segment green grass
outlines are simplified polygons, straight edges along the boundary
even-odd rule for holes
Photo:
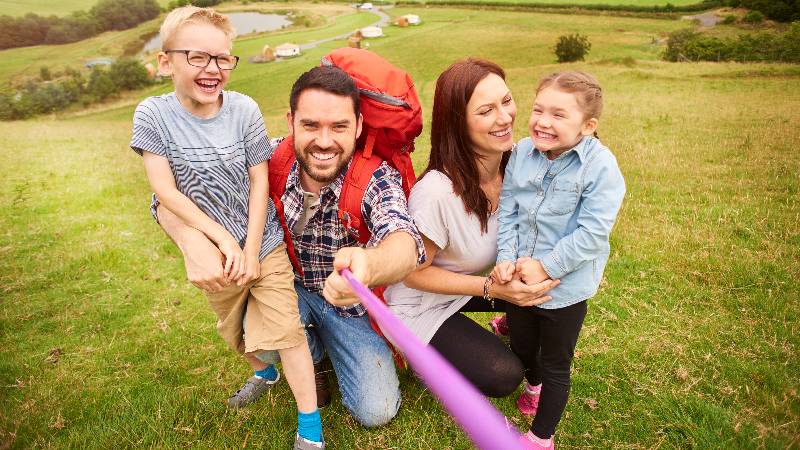
[[[578,69],[594,72],[604,85],[606,104],[599,134],[617,156],[629,189],[612,238],[612,254],[601,291],[591,302],[575,362],[571,398],[557,435],[559,448],[796,448],[800,446],[799,331],[800,261],[800,131],[800,70],[798,66],[757,64],[671,64],[660,61],[652,40],[682,25],[674,21],[511,12],[405,8],[391,13],[420,12],[424,23],[417,27],[386,29],[387,37],[370,41],[370,48],[412,73],[423,103],[426,130],[417,142],[414,164],[419,170],[427,160],[431,101],[436,76],[456,58],[472,55],[490,58],[505,67],[520,111],[515,128],[516,138],[524,137],[536,79],[555,70]],[[247,411],[228,413],[221,401],[247,377],[246,365],[226,348],[214,331],[214,319],[201,294],[186,282],[180,255],[147,214],[148,189],[140,159],[127,148],[132,110],[137,100],[167,87],[155,87],[83,113],[0,124],[0,172],[0,337],[0,448],[231,447],[289,448],[294,427],[294,407],[285,382]],[[361,429],[344,410],[338,397],[322,412],[329,448],[466,449],[471,444],[427,392],[408,372],[401,372],[403,405],[395,422],[376,430]],[[285,132],[284,116],[290,83],[336,43],[286,62],[238,67],[230,86],[257,99],[273,136]],[[573,31],[587,33],[594,46],[585,64],[555,65],[551,49],[558,35]],[[512,397],[492,402],[520,425]],[[235,45],[244,54],[264,43],[243,41]],[[45,361],[54,347],[62,351],[57,363]]]
[[[41,16],[48,16],[52,15],[61,16],[65,16],[73,12],[81,10],[90,10],[97,2],[97,0],[62,0],[58,1],[44,0],[0,0],[0,10],[4,15],[17,16],[22,16],[28,13],[34,13]],[[163,7],[169,3],[169,0],[157,0],[157,3]]]
[[[562,5],[566,4],[573,5],[621,5],[644,6],[666,6],[668,3],[677,6],[691,5],[699,3],[702,0],[676,0],[672,1],[660,0],[482,0],[481,3],[492,4],[517,3],[546,4],[557,4]],[[435,4],[441,2],[446,2],[449,0],[419,0],[420,3]]]

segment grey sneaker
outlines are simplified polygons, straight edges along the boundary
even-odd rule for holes
[[[316,450],[325,449],[325,444],[323,438],[323,442],[319,443],[307,440],[303,438],[298,434],[296,434],[295,444],[294,442],[293,450]]]
[[[269,380],[253,376],[248,379],[243,387],[230,396],[226,401],[226,403],[230,408],[237,409],[245,407],[256,401],[261,395],[280,380],[280,374],[279,371],[276,380]]]

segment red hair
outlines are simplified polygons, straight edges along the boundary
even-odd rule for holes
[[[452,182],[454,193],[461,198],[468,213],[475,214],[480,221],[482,233],[487,232],[489,216],[491,212],[491,203],[480,187],[478,160],[483,157],[475,152],[469,137],[466,116],[466,107],[478,83],[492,73],[505,80],[505,73],[499,66],[487,60],[469,58],[457,62],[448,67],[437,79],[433,105],[431,132],[431,147],[429,163],[420,177],[431,170],[436,170],[447,175]],[[500,170],[502,175],[511,152],[506,152],[502,157]]]

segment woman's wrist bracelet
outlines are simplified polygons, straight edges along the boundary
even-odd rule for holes
[[[490,303],[492,308],[494,309],[495,307],[494,298],[490,296],[489,295],[489,288],[493,283],[494,281],[491,275],[486,278],[486,279],[484,283],[483,290],[483,299]]]

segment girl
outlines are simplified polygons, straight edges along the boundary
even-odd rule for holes
[[[609,255],[609,235],[625,193],[624,181],[613,155],[598,139],[595,132],[602,109],[602,91],[596,79],[589,74],[578,72],[554,73],[543,79],[538,86],[529,125],[530,137],[519,142],[507,165],[500,198],[497,265],[487,283],[506,284],[517,278],[528,284],[560,279],[561,283],[550,291],[551,300],[538,306],[507,305],[507,316],[512,349],[523,362],[527,382],[517,404],[522,414],[535,415],[530,431],[520,438],[525,449],[554,449],[553,435],[567,402],[570,384],[570,367],[576,343],[587,309],[586,301],[596,293]]]

